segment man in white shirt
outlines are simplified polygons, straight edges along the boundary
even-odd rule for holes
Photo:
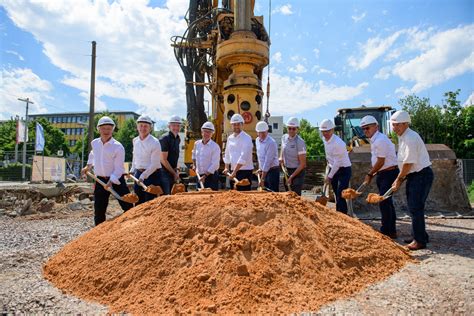
[[[371,164],[372,168],[368,171],[364,182],[369,184],[372,180],[376,174],[376,183],[379,190],[379,194],[382,195],[389,190],[399,173],[395,148],[395,146],[390,139],[379,131],[378,123],[375,117],[369,115],[362,118],[360,125],[366,137],[370,140],[371,148]],[[379,204],[381,215],[381,224],[380,232],[385,235],[393,239],[397,239],[396,224],[396,214],[392,196]]]
[[[233,128],[233,132],[227,139],[224,157],[225,168],[224,173],[231,172],[231,177],[239,180],[248,179],[251,184],[252,178],[252,174],[254,166],[252,159],[253,144],[250,136],[242,130],[244,122],[243,117],[239,114],[234,114],[231,118],[230,122]],[[251,191],[251,185],[246,186],[236,186],[238,191]],[[231,181],[232,189],[235,183]]]
[[[139,135],[133,139],[133,151],[132,166],[130,172],[132,174],[138,179],[143,182],[146,186],[151,185],[161,186],[160,174],[161,164],[161,146],[159,140],[151,134],[153,127],[153,122],[150,117],[143,115],[137,119],[137,128]],[[146,192],[145,192],[141,186],[136,183],[135,182],[134,189],[139,198],[137,205],[153,199],[157,196]]]
[[[398,150],[398,165],[400,169],[400,173],[393,184],[394,192],[399,189],[404,179],[406,178],[406,192],[408,207],[412,220],[412,229],[413,239],[407,247],[411,250],[415,250],[424,249],[429,241],[429,237],[426,231],[425,219],[424,214],[425,203],[431,188],[434,177],[428,152],[424,143],[419,134],[409,128],[411,121],[410,115],[404,111],[397,111],[392,115],[391,120],[393,129],[398,136],[399,143]]]
[[[290,117],[286,123],[287,129],[287,134],[282,135],[281,143],[280,164],[286,167],[289,176],[286,184],[284,184],[286,189],[291,188],[292,191],[301,196],[305,177],[306,159],[306,146],[304,140],[298,135],[300,124],[298,118],[294,117]]]
[[[195,142],[194,147],[192,152],[193,168],[200,177],[200,180],[205,188],[210,188],[215,191],[218,191],[219,178],[218,171],[220,164],[221,148],[210,138],[212,138],[215,128],[212,122],[205,122],[201,128],[202,139]]]
[[[256,148],[259,167],[260,180],[259,187],[265,187],[275,192],[279,192],[279,187],[280,169],[278,155],[278,145],[272,137],[268,135],[269,126],[265,121],[261,121],[256,124],[257,137],[256,142]]]
[[[114,122],[110,117],[105,116],[99,119],[97,127],[100,135],[100,137],[93,140],[91,144],[92,149],[89,155],[87,166],[81,170],[83,175],[93,167],[95,175],[106,184],[108,188],[112,187],[120,196],[130,193],[124,178],[125,171],[124,167],[125,153],[124,147],[112,137],[115,126]],[[106,220],[106,212],[109,200],[110,191],[106,190],[103,186],[96,182],[94,188],[94,221],[96,226]],[[118,201],[123,211],[130,209],[134,205],[122,201]]]
[[[351,164],[347,150],[346,145],[343,140],[334,134],[334,124],[331,120],[325,119],[321,123],[319,128],[323,136],[323,140],[326,157],[330,170],[328,175],[326,176],[325,181],[327,184],[331,184],[336,198],[336,210],[343,213],[347,214],[347,204],[345,199],[343,199],[341,195],[342,191],[348,188],[351,176]]]

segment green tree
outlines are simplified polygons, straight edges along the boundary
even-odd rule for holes
[[[300,124],[299,134],[304,140],[306,144],[307,150],[307,154],[308,160],[314,160],[318,158],[324,157],[324,146],[319,131],[317,127],[313,127],[306,119],[301,119]]]
[[[426,143],[440,143],[445,144],[454,150],[458,158],[474,158],[474,142],[473,138],[474,132],[474,106],[469,106],[463,107],[458,99],[460,90],[445,92],[442,105],[430,105],[430,100],[427,98],[420,98],[415,95],[408,96],[399,100],[402,109],[410,113],[412,120],[411,127],[419,133]]]
[[[137,125],[136,121],[131,118],[126,120],[123,125],[118,132],[116,132],[114,137],[124,146],[125,150],[125,161],[132,162],[133,144],[133,138],[138,137]]]

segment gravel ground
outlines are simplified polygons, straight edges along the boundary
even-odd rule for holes
[[[418,263],[409,265],[385,281],[378,283],[351,297],[323,306],[319,313],[330,314],[474,314],[474,251],[474,219],[428,219],[428,227],[431,241],[429,248],[415,253]],[[42,278],[41,271],[42,263],[65,244],[79,235],[92,228],[92,212],[82,212],[56,218],[46,218],[40,219],[32,217],[12,218],[0,217],[0,307],[3,313],[51,313],[58,314],[71,313],[78,314],[107,313],[106,307],[65,295]],[[400,234],[399,242],[403,244],[402,238],[409,236],[410,221],[399,221],[398,225]],[[379,221],[366,221],[378,230]]]

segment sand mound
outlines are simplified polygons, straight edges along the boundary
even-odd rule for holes
[[[110,312],[151,313],[168,313],[197,311],[227,313],[286,312],[315,311],[325,302],[349,295],[395,272],[411,260],[407,252],[387,238],[361,222],[317,204],[301,199],[292,193],[252,194],[232,191],[219,194],[190,194],[162,197],[133,209],[121,216],[95,228],[68,244],[44,265],[44,276],[60,289],[84,299],[93,300],[110,306]]]

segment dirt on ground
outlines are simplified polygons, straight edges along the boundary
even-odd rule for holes
[[[341,297],[324,305],[319,309],[311,309],[312,313],[329,314],[462,314],[473,314],[474,278],[474,220],[469,219],[428,218],[426,223],[431,242],[427,249],[412,253],[418,262],[409,263],[398,272],[353,294]],[[0,215],[0,309],[5,313],[53,313],[58,314],[71,313],[94,314],[112,311],[106,306],[63,293],[42,277],[42,265],[66,244],[93,228],[92,211],[83,211],[38,219],[34,215],[12,218]],[[402,240],[410,235],[410,220],[402,220],[397,223],[400,238],[395,241],[403,245]],[[111,201],[109,219],[121,213],[116,202]],[[364,221],[377,231],[381,223],[377,221]],[[292,312],[311,311],[297,306]],[[288,288],[280,287],[280,291],[287,291]],[[367,230],[371,230],[370,226],[365,226]],[[199,277],[205,279],[207,274]],[[384,275],[383,267],[379,267]],[[259,311],[257,307],[253,312]],[[114,272],[109,269],[108,273]]]
[[[407,251],[359,221],[312,202],[304,200],[293,193],[265,194],[230,192],[218,194],[186,194],[164,197],[134,208],[119,218],[101,225],[67,245],[44,265],[44,276],[60,289],[79,297],[108,305],[112,312],[129,312],[133,314],[197,312],[226,313],[285,313],[316,310],[323,304],[352,294],[396,272],[412,260]]]

